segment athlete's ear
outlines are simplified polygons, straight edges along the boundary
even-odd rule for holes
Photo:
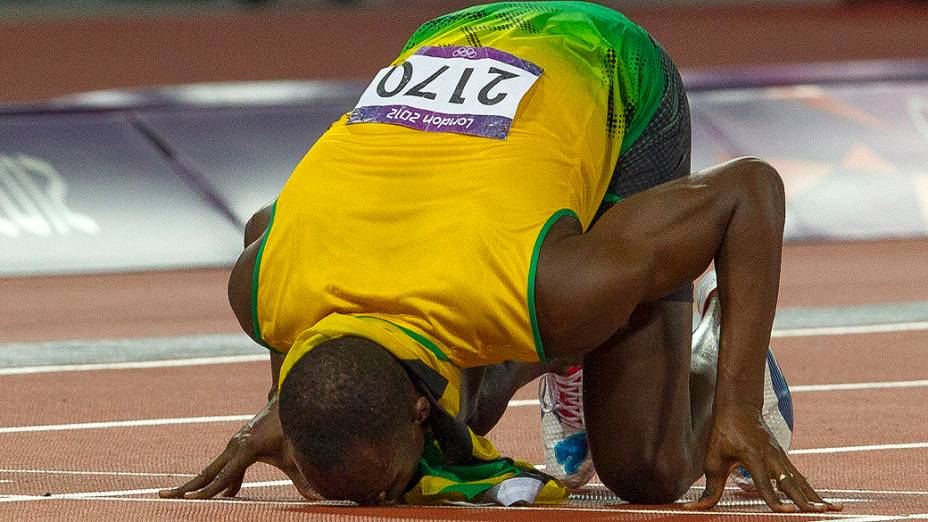
[[[415,404],[415,423],[420,426],[428,417],[430,410],[430,404],[428,400],[423,396],[419,396]]]

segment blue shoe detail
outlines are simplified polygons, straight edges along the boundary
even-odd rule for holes
[[[743,478],[748,480],[752,480],[752,476],[750,472],[745,468],[743,466],[739,466],[734,472],[740,474]]]
[[[581,465],[587,457],[588,451],[587,432],[578,432],[564,439],[556,444],[554,448],[554,452],[557,462],[563,466],[566,474],[574,474],[578,472]]]
[[[772,385],[777,399],[777,406],[780,414],[791,432],[794,430],[794,416],[791,395],[786,380],[773,355],[772,350],[768,349],[767,356],[767,363]],[[734,471],[745,479],[753,479],[751,474],[744,466],[740,466]]]
[[[794,429],[794,420],[791,394],[784,376],[773,356],[772,351],[768,349],[767,356],[767,362],[774,390],[778,400],[778,408],[782,417],[791,431]]]

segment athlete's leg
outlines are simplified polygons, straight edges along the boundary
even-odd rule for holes
[[[666,183],[689,175],[691,171],[691,135],[689,107],[685,90],[680,74],[665,50],[656,45],[663,72],[663,91],[656,110],[651,114],[639,136],[622,154],[607,190],[607,196],[601,205],[592,225],[616,202]],[[569,375],[545,375],[539,396],[542,404],[542,436],[545,447],[545,461],[548,472],[573,487],[581,486],[591,478],[594,470],[586,446],[583,417],[578,417],[577,397],[582,395],[584,377],[582,369],[573,368]],[[692,284],[688,281],[666,298],[672,301],[692,302]],[[649,315],[654,307],[650,305],[635,316]],[[678,361],[686,369],[685,361]]]
[[[579,356],[573,360],[556,360],[545,363],[534,363],[506,362],[481,368],[482,372],[478,390],[467,422],[469,427],[476,433],[480,435],[485,435],[496,425],[507,409],[508,403],[519,389],[547,372],[562,372],[580,360]]]
[[[702,473],[703,454],[710,421],[715,372],[713,365],[691,363],[691,341],[692,303],[687,299],[683,301],[660,300],[639,305],[632,314],[627,327],[621,330],[602,347],[584,357],[584,413],[590,448],[597,471],[605,484],[623,499],[637,503],[667,503],[678,499]]]
[[[679,289],[659,300],[640,304],[632,313],[628,326],[617,333],[602,348],[585,356],[583,382],[584,420],[594,466],[604,483],[621,498],[638,503],[666,503],[678,499],[702,473],[703,454],[710,420],[716,368],[699,358],[691,361],[692,283],[686,280]],[[623,156],[609,191],[624,199],[667,182],[689,175],[691,142],[690,115],[685,91],[679,73],[667,54],[661,49],[665,86],[660,108],[639,139]]]
[[[661,502],[675,499],[698,475],[702,465],[708,392],[690,386],[690,305],[656,300],[701,274],[714,257],[718,271],[725,340],[733,353],[756,353],[760,378],[776,301],[784,208],[782,183],[773,168],[759,160],[742,159],[645,191],[610,209],[588,233],[576,234],[576,223],[563,220],[554,226],[543,246],[536,285],[536,306],[545,352],[554,357],[585,352],[585,410],[594,463],[603,482],[621,495],[638,502]],[[744,391],[762,401],[760,381],[756,393]]]

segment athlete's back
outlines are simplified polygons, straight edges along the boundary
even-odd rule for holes
[[[630,64],[616,57],[655,46],[645,32],[614,11],[585,3],[553,2],[533,4],[496,4],[471,8],[429,22],[416,32],[399,58],[376,76],[353,112],[334,124],[305,157],[283,190],[258,270],[258,333],[271,346],[286,350],[298,334],[332,312],[382,317],[429,339],[454,362],[464,366],[543,357],[533,313],[534,269],[545,230],[561,214],[574,214],[586,228],[603,198],[636,105],[653,93],[638,88],[642,62]]]

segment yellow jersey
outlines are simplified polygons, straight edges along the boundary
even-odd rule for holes
[[[379,72],[354,111],[334,123],[299,163],[280,194],[255,266],[253,292],[254,333],[261,343],[286,353],[302,333],[331,314],[374,317],[407,336],[410,342],[461,368],[511,361],[533,362],[545,359],[535,313],[535,276],[540,248],[549,228],[563,215],[575,216],[586,230],[604,197],[627,130],[614,116],[624,114],[628,91],[615,86],[625,77],[616,72],[616,44],[653,50],[655,45],[646,32],[615,11],[585,3],[579,10],[570,2],[545,2],[532,11],[511,3],[481,8],[481,17],[525,22],[495,26],[478,16],[463,17],[418,33],[392,65]]]

